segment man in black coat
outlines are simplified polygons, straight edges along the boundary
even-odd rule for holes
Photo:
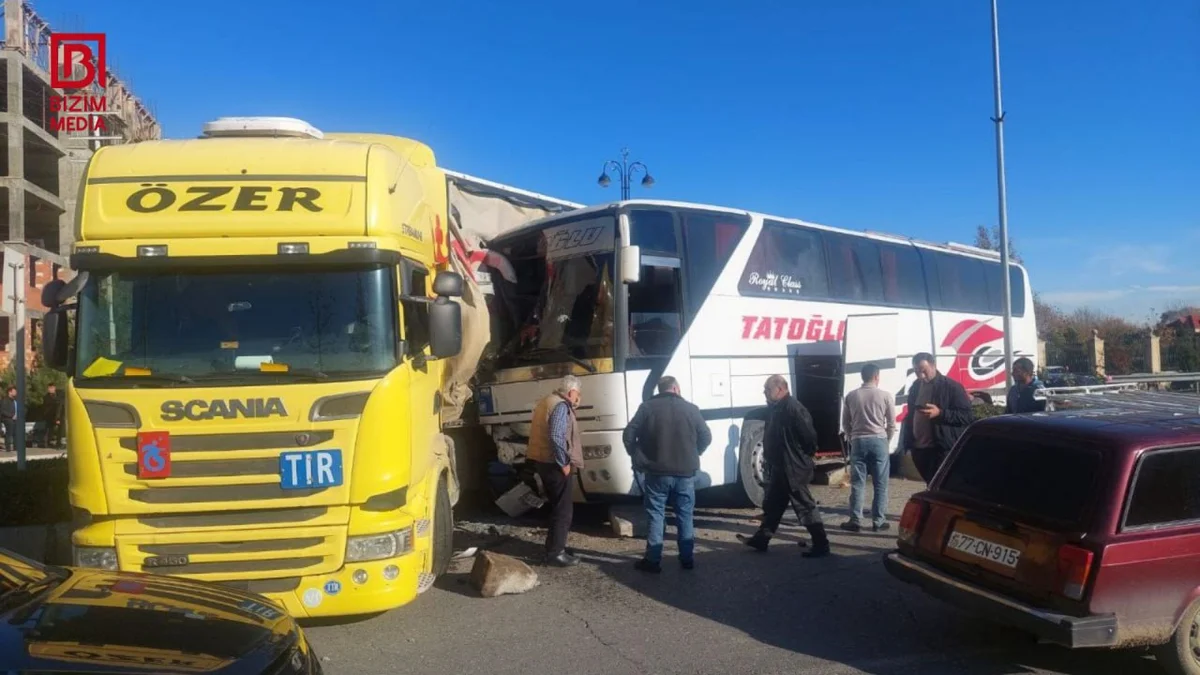
[[[782,519],[783,515],[790,501],[800,522],[812,535],[813,547],[802,554],[806,557],[823,557],[830,554],[830,547],[823,521],[810,489],[814,468],[814,456],[817,450],[817,437],[810,413],[790,392],[787,380],[779,375],[772,375],[764,384],[764,394],[770,407],[763,438],[764,460],[768,471],[761,526],[752,537],[737,536],[743,543],[760,551],[765,552]]]
[[[935,359],[930,353],[919,353],[913,357],[913,365],[917,380],[908,392],[907,413],[900,432],[903,447],[908,448],[918,471],[927,485],[931,482],[949,452],[972,420],[971,404],[963,385],[938,372]]]
[[[660,573],[665,526],[665,507],[669,501],[674,501],[680,564],[685,569],[694,569],[694,538],[693,515],[695,500],[694,477],[699,468],[699,457],[712,442],[712,434],[697,406],[683,399],[676,378],[666,375],[658,383],[658,394],[641,405],[623,434],[623,443],[632,460],[634,470],[644,474],[642,482],[643,500],[649,519],[645,556],[635,564],[637,569],[652,573]]]
[[[6,396],[0,400],[0,423],[4,427],[5,450],[12,452],[16,450],[16,436],[18,420],[18,413],[17,390],[13,385],[6,388]]]

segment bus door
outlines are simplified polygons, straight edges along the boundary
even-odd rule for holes
[[[841,342],[834,339],[788,345],[788,353],[792,392],[811,414],[818,444],[817,456],[840,456],[843,452],[839,433],[843,382],[843,358]]]
[[[845,393],[862,386],[861,372],[867,364],[875,364],[880,370],[880,387],[887,391],[895,391],[904,381],[906,370],[897,367],[899,348],[899,313],[879,313],[873,314],[850,315],[847,320],[842,346],[843,375],[842,394],[839,398],[838,428],[841,423],[840,405]]]

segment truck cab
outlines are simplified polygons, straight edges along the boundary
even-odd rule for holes
[[[463,278],[451,268],[446,242],[446,181],[427,145],[389,136],[327,136],[302,121],[286,118],[226,118],[207,125],[204,138],[101,148],[84,173],[71,265],[78,276],[46,287],[45,353],[48,362],[70,374],[66,405],[75,564],[83,567],[175,575],[223,583],[266,595],[298,617],[375,613],[408,603],[448,565],[456,480],[451,449],[439,429],[442,372],[461,348]]]

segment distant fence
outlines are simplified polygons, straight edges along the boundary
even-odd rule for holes
[[[1057,343],[1051,344],[1047,343],[1043,366],[1058,366],[1065,367],[1070,373],[1085,374],[1090,374],[1092,370],[1089,353],[1086,347],[1083,343],[1074,344],[1070,343]]]
[[[1200,372],[1200,335],[1183,333],[1166,336],[1161,347],[1162,361],[1162,368],[1169,371],[1188,372]]]

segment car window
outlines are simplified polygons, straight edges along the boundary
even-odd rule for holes
[[[1200,448],[1151,451],[1142,458],[1137,469],[1124,523],[1124,528],[1133,528],[1200,520]]]
[[[1099,452],[1064,444],[1054,444],[1015,438],[1002,438],[974,433],[967,441],[948,469],[939,489],[1003,507],[1012,511],[1071,526],[1083,526],[1087,507],[1093,496],[1101,466],[1101,457]]]

